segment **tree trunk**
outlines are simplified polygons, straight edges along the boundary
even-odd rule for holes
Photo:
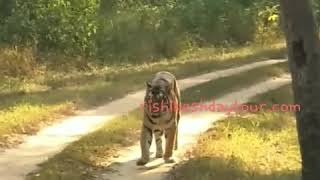
[[[320,51],[318,33],[312,9],[310,0],[280,0],[282,23],[286,35],[286,39],[288,50],[289,64],[292,77],[292,85],[294,93],[295,104],[296,103],[301,105],[301,112],[296,112],[297,126],[298,134],[302,159],[302,180],[320,180]]]

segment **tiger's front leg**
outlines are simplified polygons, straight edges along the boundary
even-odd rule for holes
[[[176,132],[177,128],[178,127],[174,126],[170,128],[165,130],[165,134],[166,144],[164,158],[165,163],[173,163],[176,161],[172,158],[173,152],[173,151],[175,144],[176,140],[177,136],[176,138]]]
[[[141,157],[137,162],[136,164],[139,166],[140,166],[144,165],[148,163],[150,159],[150,148],[152,141],[152,130],[144,125],[143,125],[140,138],[141,153]]]
[[[162,142],[163,130],[157,129],[154,132],[154,133],[156,144],[156,158],[162,158],[163,156],[163,151]]]

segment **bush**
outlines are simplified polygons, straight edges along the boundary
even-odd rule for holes
[[[255,39],[256,42],[264,43],[268,43],[268,42],[280,37],[282,33],[281,34],[281,29],[279,25],[280,24],[280,20],[279,5],[277,2],[269,1],[263,1],[259,3],[256,3],[254,7],[255,11],[255,20],[256,24]]]
[[[227,41],[231,42],[242,43],[252,40],[253,32],[255,28],[253,19],[251,17],[250,11],[246,10],[246,7],[236,1],[232,1],[218,0],[213,1],[209,0],[198,0],[194,1],[190,1],[183,6],[179,11],[180,11],[181,20],[185,30],[193,34],[198,35],[204,42],[216,44],[223,44]]]
[[[69,53],[73,52],[78,53],[93,54],[95,45],[93,37],[97,29],[95,20],[98,6],[98,0],[21,0],[17,0],[12,14],[5,19],[2,30],[2,41],[11,44],[32,44],[37,46],[40,51],[47,51],[54,50],[61,51],[65,53]]]
[[[16,77],[23,76],[30,76],[35,75],[36,71],[35,70],[37,66],[36,59],[34,55],[33,50],[29,48],[28,49],[24,48],[20,49],[16,48],[0,48],[0,75],[1,77],[6,76]]]
[[[9,46],[20,45],[36,47],[38,52],[45,53],[52,52],[69,56],[79,56],[90,57],[106,63],[138,63],[156,60],[163,57],[168,58],[176,56],[180,53],[196,46],[222,46],[226,44],[243,44],[251,41],[264,42],[280,35],[277,1],[257,0],[165,0],[161,1],[147,0],[20,0],[0,0],[0,28],[0,42]]]
[[[128,61],[133,62],[142,62],[148,60],[153,60],[160,57],[171,57],[176,55],[180,52],[181,42],[183,39],[179,31],[176,19],[170,16],[171,11],[170,7],[161,7],[145,5],[135,9],[123,9],[107,19],[103,18],[99,19],[101,20],[97,36],[98,56],[103,59],[109,60],[119,60],[124,62]]]

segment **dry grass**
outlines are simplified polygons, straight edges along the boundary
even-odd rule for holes
[[[32,49],[25,48],[19,49],[15,47],[16,48],[0,48],[0,75],[3,76],[13,77],[24,76],[28,76],[35,75],[37,62],[36,64],[36,59],[32,50]]]
[[[251,114],[243,116],[232,116],[218,122],[206,133],[200,137],[197,143],[191,151],[186,154],[186,161],[179,165],[171,173],[168,179],[199,180],[210,180],[214,179],[225,180],[233,180],[237,179],[246,180],[296,180],[300,179],[300,172],[301,166],[298,142],[294,118],[292,114],[288,113],[269,113],[262,112],[255,114]],[[252,99],[256,102],[268,102],[272,103],[272,99],[276,99],[278,102],[285,103],[292,101],[292,94],[287,86]]]

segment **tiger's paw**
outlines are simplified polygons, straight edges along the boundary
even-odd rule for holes
[[[148,163],[148,160],[140,158],[136,163],[137,166],[142,166]]]
[[[164,158],[164,162],[167,164],[171,164],[177,162],[172,158]]]

